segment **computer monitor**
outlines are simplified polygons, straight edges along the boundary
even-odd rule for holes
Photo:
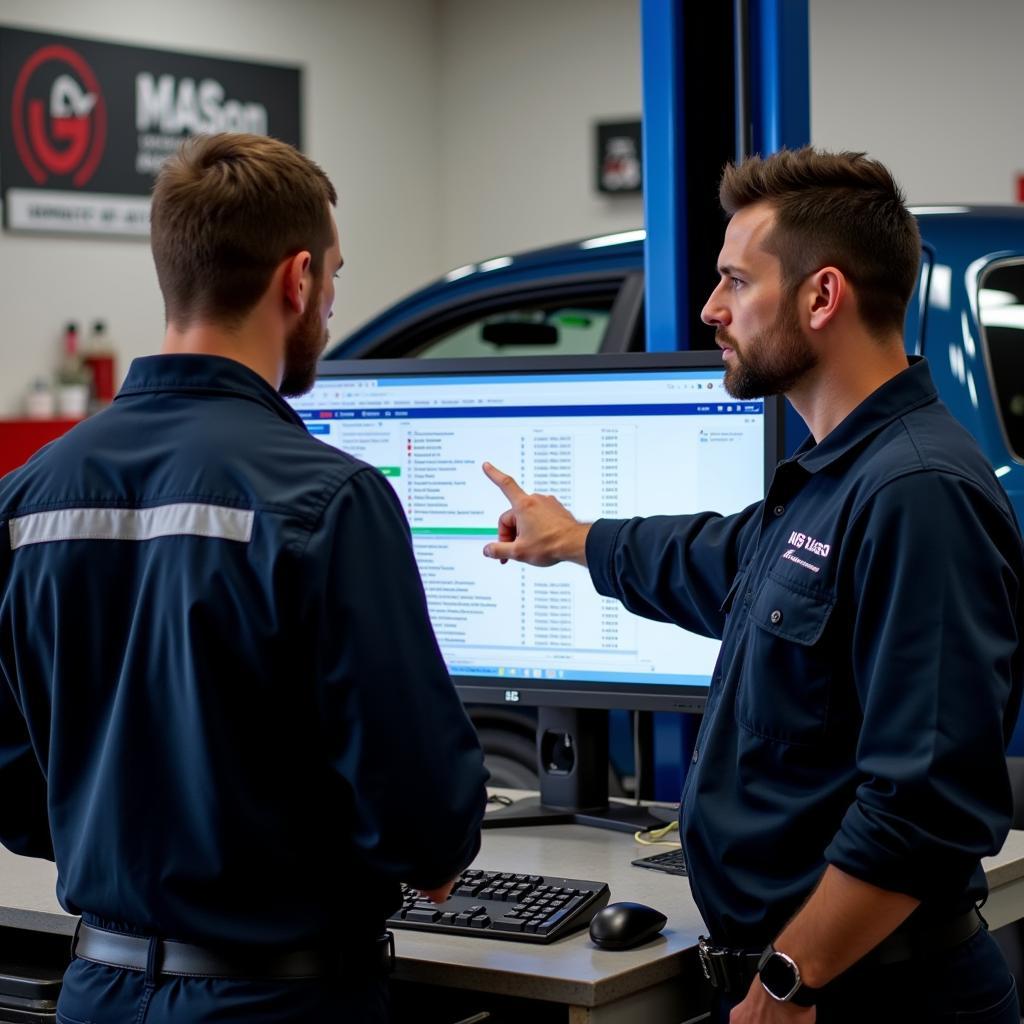
[[[780,452],[778,400],[735,400],[724,389],[721,353],[712,351],[602,356],[427,360],[342,361],[322,363],[312,392],[291,402],[313,435],[377,467],[394,487],[408,518],[434,630],[462,700],[538,707],[538,763],[543,805],[556,817],[607,816],[607,708],[702,711],[719,643],[666,623],[639,618],[594,590],[587,571],[571,563],[543,569],[486,559],[481,547],[497,534],[497,519],[508,503],[480,469],[485,459],[510,474],[527,490],[556,495],[580,520],[706,511],[733,513],[761,499]],[[637,828],[652,820],[638,811],[612,827]],[[488,815],[490,825],[506,819]]]

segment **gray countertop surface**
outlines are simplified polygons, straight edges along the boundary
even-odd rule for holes
[[[631,951],[613,952],[594,948],[585,930],[548,946],[396,929],[397,978],[588,1006],[599,1005],[697,969],[691,948],[704,928],[684,878],[631,866],[630,860],[668,847],[640,846],[630,835],[571,825],[485,830],[482,849],[473,866],[479,868],[608,881],[612,901],[626,900],[648,904],[668,915],[668,923],[659,938]],[[55,866],[48,862],[20,857],[0,848],[0,925],[71,935],[77,921],[61,909],[54,895]],[[1024,832],[1011,832],[1001,852],[984,862],[992,893],[990,905],[998,903],[1000,889],[1018,891],[1024,878]]]

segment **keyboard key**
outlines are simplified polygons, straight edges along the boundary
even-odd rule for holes
[[[404,919],[408,921],[432,923],[438,920],[441,916],[438,910],[414,907],[407,912]]]
[[[543,921],[539,929],[541,934],[545,934],[553,929],[559,922],[568,916],[582,904],[583,900],[579,898],[570,902]]]
[[[510,917],[496,918],[491,924],[491,928],[496,931],[517,932],[523,931],[525,927],[525,922],[517,918]]]

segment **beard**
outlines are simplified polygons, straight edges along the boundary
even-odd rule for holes
[[[809,344],[801,328],[796,308],[795,295],[790,294],[784,298],[774,323],[744,343],[742,350],[734,338],[723,328],[716,330],[715,339],[733,350],[733,358],[727,366],[723,383],[729,394],[738,399],[752,399],[786,393],[807,373],[817,365],[818,357]]]
[[[315,302],[310,302],[296,326],[286,340],[284,373],[278,392],[284,397],[298,397],[308,392],[312,387],[315,379],[318,360],[327,344],[329,337],[321,322],[319,305]]]

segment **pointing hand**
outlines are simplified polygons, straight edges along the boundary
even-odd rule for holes
[[[547,495],[527,494],[514,479],[485,461],[483,468],[485,475],[501,490],[511,507],[500,515],[498,522],[498,541],[487,544],[483,550],[485,556],[506,562],[510,559],[537,566],[550,566],[566,560],[586,566],[585,541],[591,525],[578,522],[556,498]]]

